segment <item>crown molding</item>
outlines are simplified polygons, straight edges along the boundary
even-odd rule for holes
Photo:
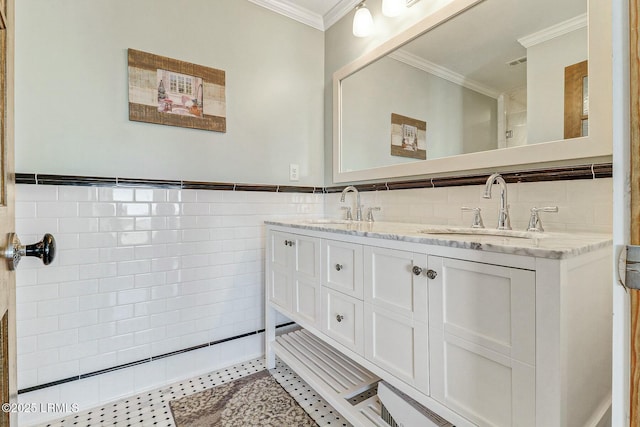
[[[398,50],[387,55],[391,58],[403,63],[434,75],[469,89],[493,98],[497,98],[501,93],[495,89],[470,79],[460,74],[413,54],[402,50]]]
[[[324,15],[324,29],[326,30],[337,22],[353,10],[363,0],[342,0],[338,3]]]
[[[258,5],[309,26],[322,31],[325,31],[324,21],[322,16],[309,10],[293,4],[286,0],[248,0],[257,5]]]
[[[584,27],[587,27],[588,23],[588,18],[586,13],[585,13],[542,30],[523,37],[518,39],[519,43],[526,48],[527,48],[563,35]]]
[[[342,0],[329,10],[324,16],[294,4],[287,0],[249,0],[250,2],[314,28],[323,31],[325,31],[353,10],[362,0]]]

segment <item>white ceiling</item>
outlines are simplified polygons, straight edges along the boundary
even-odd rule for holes
[[[355,6],[363,0],[249,0],[251,2],[315,28],[324,31],[356,7]]]

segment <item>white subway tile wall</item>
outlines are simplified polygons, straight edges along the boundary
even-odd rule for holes
[[[511,222],[513,229],[526,230],[532,207],[559,206],[559,213],[540,213],[544,228],[548,231],[577,231],[603,233],[611,233],[613,221],[612,199],[613,195],[613,185],[611,177],[603,179],[558,181],[531,183],[516,183],[507,185]],[[492,189],[492,199],[483,199],[484,186],[462,186],[454,187],[365,192],[361,192],[361,201],[365,218],[369,207],[381,207],[380,211],[373,212],[376,221],[385,221],[467,226],[472,224],[473,216],[472,212],[462,212],[461,207],[480,207],[485,226],[489,228],[495,228],[497,224],[499,200],[499,188]],[[336,218],[342,216],[341,206],[356,206],[352,195],[347,195],[346,203],[339,203],[340,193],[327,194],[325,215]]]
[[[16,230],[24,244],[40,240],[45,232],[54,233],[58,248],[57,259],[47,268],[34,258],[24,258],[17,273],[19,389],[40,385],[258,330],[263,328],[264,220],[277,217],[318,216],[323,213],[323,196],[310,194],[235,192],[165,189],[21,185],[16,188]]]
[[[24,258],[17,273],[18,387],[22,389],[85,374],[261,329],[263,325],[264,220],[293,217],[343,216],[338,195],[131,188],[103,188],[20,184],[16,190],[16,228],[23,243],[37,242],[46,231],[54,234],[59,248],[56,260],[47,268],[34,258]],[[245,360],[262,353],[261,334],[185,353],[119,371],[20,395],[22,401],[57,402],[64,396],[95,405]],[[541,215],[547,231],[612,232],[612,179],[607,179],[508,184],[513,229],[526,229],[531,206],[559,206],[560,212]],[[383,209],[374,213],[376,220],[435,224],[470,225],[473,217],[459,209],[463,206],[481,207],[486,227],[497,224],[498,191],[492,200],[482,199],[483,185],[445,188],[362,192],[363,209],[377,205]],[[354,205],[351,194],[345,203]]]

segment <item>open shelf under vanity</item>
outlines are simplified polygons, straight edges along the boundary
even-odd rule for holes
[[[381,378],[367,370],[316,337],[307,330],[299,329],[278,336],[272,345],[275,354],[313,388],[347,420],[354,425],[384,427],[404,425],[396,422],[389,411],[381,402],[378,396],[378,388]],[[426,427],[444,427],[453,426],[449,422],[423,407],[419,407],[414,403],[408,403],[409,398],[396,390],[394,394],[387,403],[392,405],[400,398],[404,404],[414,405],[409,409],[420,413],[420,425]]]

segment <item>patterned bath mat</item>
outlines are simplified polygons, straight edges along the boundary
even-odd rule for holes
[[[317,425],[297,403],[275,380],[266,369],[238,379],[170,402],[170,406],[176,427],[221,427],[270,426],[274,427],[289,426],[302,426],[316,427]]]

